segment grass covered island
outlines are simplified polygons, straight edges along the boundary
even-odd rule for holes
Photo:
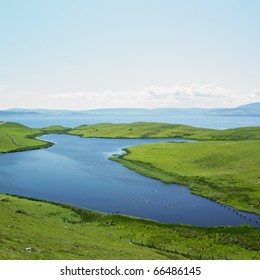
[[[148,220],[119,215],[110,215],[62,204],[1,194],[0,199],[0,259],[256,259],[260,260],[260,229],[247,226],[235,227],[213,227],[207,228],[184,225],[163,224]],[[198,142],[182,143],[162,143],[150,144],[127,148],[127,155],[115,155],[111,158],[144,175],[158,179],[168,183],[174,182],[184,184],[191,188],[194,193],[228,204],[236,208],[260,214],[260,200],[259,169],[260,127],[250,127],[222,130],[205,129],[179,125],[152,123],[112,124],[83,125],[72,129],[60,126],[51,126],[46,128],[36,129],[30,128],[17,123],[0,122],[0,153],[15,152],[49,147],[54,144],[36,139],[43,134],[56,133],[76,135],[83,137],[129,138],[181,138],[199,140]]]

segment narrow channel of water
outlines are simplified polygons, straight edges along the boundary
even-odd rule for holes
[[[56,143],[52,148],[18,153],[0,154],[0,193],[8,193],[73,204],[83,207],[110,213],[118,213],[156,220],[162,222],[188,224],[203,226],[230,225],[235,226],[249,224],[256,227],[260,227],[260,217],[253,214],[239,212],[220,204],[192,194],[188,188],[183,186],[165,184],[157,180],[145,177],[125,168],[120,164],[107,159],[111,154],[120,152],[122,148],[147,143],[177,141],[183,140],[151,139],[111,139],[83,138],[65,135],[45,135],[42,139]]]

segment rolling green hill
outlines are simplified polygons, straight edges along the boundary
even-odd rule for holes
[[[137,123],[123,124],[116,124],[104,123],[92,125],[83,125],[75,128],[70,131],[69,134],[78,135],[82,137],[90,137],[113,138],[159,138],[188,137],[191,135],[201,132],[207,131],[207,129],[191,127],[191,126],[180,125],[176,125],[160,123],[151,123],[135,122]]]
[[[260,141],[256,140],[249,140],[245,141],[208,141],[188,143],[161,143],[149,144],[127,148],[127,155],[110,157],[129,168],[144,175],[155,178],[167,183],[179,183],[188,186],[194,193],[234,207],[238,209],[260,214],[260,189],[259,170]]]
[[[41,133],[44,134],[65,134],[71,130],[71,128],[65,127],[58,125],[54,125],[50,126],[40,129]]]
[[[53,145],[52,143],[36,139],[35,138],[44,134],[57,133],[66,133],[70,128],[65,128],[61,126],[51,126],[46,128],[40,129],[35,129],[27,127],[18,123],[8,122],[0,122],[0,153],[9,152],[15,152],[29,150],[49,147]]]
[[[69,134],[76,135],[83,137],[112,138],[179,138],[199,140],[260,140],[260,127],[246,127],[223,130],[219,130],[200,128],[177,124],[156,123],[142,122],[135,122],[137,123],[123,124],[116,124],[106,123],[91,125],[84,125],[76,127],[68,132]]]
[[[38,136],[42,135],[43,133],[38,129],[33,129],[25,126],[18,123],[5,122],[1,122],[3,123],[0,123],[0,152],[7,152],[22,151],[26,150],[31,149],[45,148],[50,146],[53,144],[43,141],[34,139]]]
[[[230,227],[201,228],[191,226],[162,224],[147,220],[118,215],[108,215],[71,206],[21,198],[5,195],[0,195],[0,259],[84,259],[169,259],[260,259],[260,229],[245,227],[234,228]]]
[[[11,152],[50,147],[52,144],[35,138],[42,135],[54,133],[76,135],[83,137],[117,138],[178,138],[199,140],[203,141],[210,140],[210,141],[215,140],[227,141],[232,140],[260,140],[260,127],[246,127],[223,130],[217,130],[202,128],[198,128],[190,126],[159,123],[145,123],[141,122],[126,124],[107,124],[85,125],[80,126],[73,129],[66,127],[55,125],[44,128],[30,128],[18,123],[6,122],[0,122],[0,152]]]

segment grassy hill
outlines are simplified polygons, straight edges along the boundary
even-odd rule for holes
[[[26,150],[31,149],[45,148],[50,146],[53,144],[43,141],[34,139],[38,136],[43,134],[42,133],[39,129],[33,129],[25,126],[18,123],[5,122],[1,122],[3,123],[0,123],[0,152],[7,152],[22,151]]]
[[[58,125],[54,125],[50,126],[40,129],[41,133],[44,134],[65,134],[71,130],[71,128],[65,127]]]
[[[179,138],[199,140],[249,140],[247,139],[256,140],[260,140],[260,127],[246,127],[223,130],[219,130],[200,128],[178,124],[174,124],[146,122],[135,122],[137,123],[123,124],[116,124],[106,123],[91,125],[85,125],[79,126],[69,131],[68,134],[77,135],[83,137],[117,138]]]
[[[249,140],[245,141],[208,141],[188,143],[161,143],[149,144],[127,148],[127,154],[122,156],[115,156],[111,158],[121,163],[131,169],[144,175],[155,178],[167,183],[179,183],[190,187],[194,193],[234,207],[238,209],[260,214],[260,192],[259,167],[260,141],[256,140]]]
[[[117,215],[108,215],[67,205],[57,204],[5,195],[0,195],[0,210],[1,214],[0,225],[0,259],[104,259],[203,259],[260,259],[260,229],[245,227],[234,228],[230,227],[202,228],[190,226],[161,224],[152,221]]]
[[[51,126],[46,128],[40,129],[35,129],[27,127],[18,123],[10,122],[0,122],[0,153],[9,152],[13,152],[29,150],[49,147],[53,145],[52,143],[36,139],[35,138],[44,134],[55,133],[66,133],[70,128],[65,128],[61,126]]]
[[[220,140],[224,141],[233,140],[260,140],[260,127],[246,127],[223,130],[217,130],[193,127],[191,126],[160,123],[145,123],[141,122],[126,124],[107,124],[85,125],[80,126],[73,129],[66,127],[55,125],[44,128],[30,128],[18,123],[6,122],[0,122],[0,152],[11,152],[50,147],[53,144],[48,142],[36,139],[35,138],[42,135],[51,133],[77,135],[83,137],[117,138],[179,138],[201,140]]]

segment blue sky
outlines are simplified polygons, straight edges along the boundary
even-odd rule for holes
[[[260,1],[248,0],[182,0],[91,0],[12,0],[4,1],[0,0],[0,109],[19,107],[30,108],[85,109],[115,107],[231,107],[260,100],[260,16]]]

